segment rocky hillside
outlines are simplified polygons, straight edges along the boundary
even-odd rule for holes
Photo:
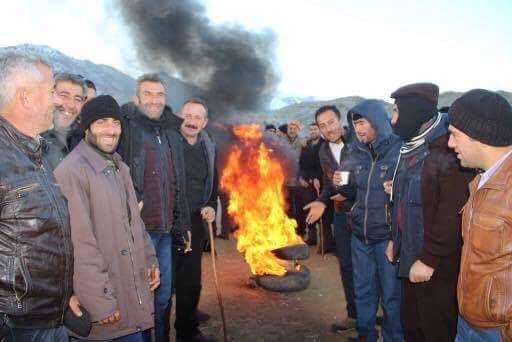
[[[66,55],[57,50],[47,46],[25,44],[16,46],[0,48],[0,52],[10,50],[36,53],[46,58],[56,71],[64,71],[79,74],[94,81],[98,89],[98,94],[112,94],[121,104],[133,99],[135,87],[135,79],[124,73],[108,65],[96,64],[87,60],[80,60]],[[314,112],[321,106],[328,104],[336,104],[342,113],[346,113],[349,109],[365,99],[359,96],[342,97],[326,101],[317,101],[312,97],[299,98],[298,97],[277,97],[272,101],[271,108],[275,108],[281,105],[285,107],[261,113],[244,113],[244,121],[279,124],[285,123],[291,119],[299,119],[305,124],[314,120]],[[162,73],[168,89],[167,101],[174,109],[178,109],[184,100],[189,97],[202,95],[200,89],[181,80]],[[448,91],[441,94],[439,103],[440,107],[450,105],[461,93]],[[512,92],[501,92],[512,104]],[[391,109],[391,103],[383,101],[390,113]]]
[[[87,60],[80,60],[66,55],[55,49],[45,46],[26,44],[17,46],[0,48],[0,52],[10,50],[35,53],[47,59],[55,71],[70,72],[81,75],[93,81],[96,85],[98,89],[98,94],[109,94],[115,97],[122,104],[133,99],[135,88],[135,79],[124,73],[114,68],[107,65],[97,64]],[[170,90],[167,95],[167,101],[175,110],[179,107],[185,99],[191,96],[199,96],[201,92],[198,88],[165,74],[161,74],[167,85]]]

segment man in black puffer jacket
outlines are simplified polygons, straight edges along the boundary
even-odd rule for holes
[[[49,64],[38,57],[8,52],[0,56],[0,154],[2,158],[0,165],[0,316],[6,341],[68,341],[68,334],[63,325],[63,319],[72,295],[73,259],[68,210],[66,200],[60,191],[47,161],[43,157],[42,151],[46,147],[39,134],[51,125],[53,77]],[[72,296],[72,310],[79,313],[77,299]]]
[[[135,100],[122,106],[123,122],[123,131],[119,147],[119,151],[124,161],[130,168],[130,172],[141,211],[141,216],[155,248],[160,268],[161,283],[155,294],[155,330],[158,341],[169,341],[169,319],[172,277],[172,259],[171,246],[173,242],[172,235],[187,236],[186,230],[190,229],[189,216],[180,214],[186,212],[182,207],[185,202],[183,197],[184,191],[183,158],[179,157],[182,152],[177,147],[178,136],[169,132],[179,130],[182,120],[173,114],[171,108],[165,105],[165,96],[166,90],[163,82],[157,74],[145,74],[138,78]]]

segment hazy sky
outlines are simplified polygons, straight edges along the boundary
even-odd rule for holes
[[[270,27],[279,37],[275,62],[281,72],[280,95],[311,96],[327,99],[343,96],[358,95],[387,99],[391,91],[403,84],[418,81],[429,81],[437,83],[443,91],[450,90],[463,91],[478,87],[494,90],[512,90],[512,0],[465,1],[461,0],[442,1],[370,0],[349,1],[341,0],[210,0],[205,2],[210,18],[217,24],[237,23],[255,32]],[[129,34],[119,17],[113,0],[77,1],[54,0],[45,5],[42,1],[18,0],[3,2],[0,14],[0,47],[27,43],[48,45],[76,58],[111,65],[133,76],[146,71],[140,68]]]

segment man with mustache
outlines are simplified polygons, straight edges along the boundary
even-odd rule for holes
[[[189,236],[186,232],[191,227],[187,222],[189,217],[182,218],[180,207],[184,202],[184,193],[182,189],[183,174],[179,170],[183,169],[182,160],[177,149],[178,144],[176,135],[170,134],[170,130],[177,130],[182,120],[173,114],[172,109],[166,105],[166,97],[167,90],[163,81],[157,74],[144,74],[138,78],[134,100],[122,106],[123,122],[123,132],[119,147],[119,152],[129,167],[141,211],[141,215],[155,248],[160,265],[161,283],[155,294],[155,332],[158,341],[169,341],[172,280],[172,254],[173,234],[177,236],[174,242]]]
[[[57,73],[55,76],[54,99],[53,124],[53,128],[41,134],[48,144],[44,154],[49,163],[54,170],[60,162],[64,159],[71,149],[70,142],[71,133],[75,131],[78,127],[77,119],[86,98],[86,92],[85,79],[81,76],[69,73]]]
[[[204,129],[208,122],[208,108],[205,102],[200,99],[188,99],[183,105],[179,114],[183,120],[180,129],[173,132],[179,137],[178,142],[179,156],[184,160],[184,167],[181,171],[184,175],[184,190],[185,196],[184,207],[188,215],[192,234],[191,251],[185,254],[177,251],[174,256],[175,260],[176,317],[175,324],[177,341],[213,341],[210,337],[202,335],[198,327],[198,321],[196,313],[201,291],[201,261],[204,244],[208,238],[205,222],[214,222],[215,215],[218,181],[217,177],[215,144]]]
[[[119,105],[111,96],[101,95],[87,102],[82,108],[80,126],[85,136],[78,146],[61,162],[55,171],[55,176],[68,202],[71,221],[71,233],[74,249],[74,291],[83,306],[90,314],[93,324],[88,340],[142,341],[150,341],[150,330],[154,325],[152,292],[160,285],[158,263],[153,245],[146,231],[140,215],[136,196],[127,165],[122,162],[120,155],[115,152],[121,135],[121,115]]]

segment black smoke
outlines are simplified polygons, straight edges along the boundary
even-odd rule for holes
[[[264,109],[273,96],[279,78],[274,66],[274,51],[276,40],[275,35],[269,30],[258,33],[250,32],[239,26],[231,25],[214,25],[206,15],[205,7],[198,0],[118,0],[118,4],[125,22],[128,24],[136,46],[139,60],[145,65],[152,68],[159,67],[171,75],[177,76],[188,82],[192,83],[204,90],[203,96],[218,120],[228,114],[240,114]]]

